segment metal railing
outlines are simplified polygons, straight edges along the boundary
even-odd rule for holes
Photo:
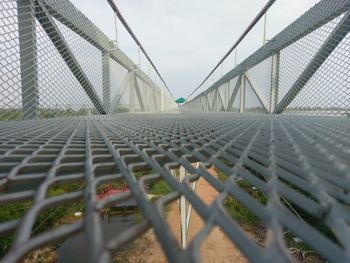
[[[348,0],[324,0],[321,1],[250,56],[207,89],[186,103],[185,107],[196,110],[254,112],[282,114],[332,115],[349,117],[350,112],[349,73],[350,67],[349,55],[350,33],[350,5]]]
[[[0,127],[0,207],[4,210],[10,204],[19,205],[25,202],[31,202],[21,217],[3,221],[0,225],[0,237],[14,236],[3,262],[18,262],[35,249],[60,243],[64,239],[83,232],[90,262],[107,262],[114,256],[112,252],[137,239],[147,230],[153,230],[169,262],[197,262],[201,260],[200,248],[215,226],[219,227],[250,262],[291,262],[292,258],[287,245],[287,234],[297,237],[329,262],[349,262],[349,228],[350,176],[349,158],[350,140],[349,133],[350,123],[347,118],[327,117],[221,113],[204,113],[162,114],[124,114],[15,122],[5,122]],[[166,205],[174,201],[186,199],[203,221],[203,227],[185,247],[181,248],[169,226],[164,212]],[[131,198],[136,201],[143,219],[108,238],[103,233],[100,212]],[[48,209],[58,209],[65,205],[72,205],[77,202],[84,204],[84,217],[72,223],[67,222],[51,229],[32,234],[38,218],[42,217]],[[255,243],[238,220],[230,216],[225,203],[233,197],[256,218],[269,234],[265,236],[263,245]],[[98,201],[96,195],[99,186],[119,182],[127,184],[130,191]],[[203,197],[193,190],[191,183],[201,178],[218,193],[211,205],[204,204]],[[145,185],[156,181],[162,181],[172,190],[152,204],[146,194]],[[51,189],[58,185],[63,187],[76,182],[85,182],[84,187],[74,192],[67,192],[54,196],[48,194]],[[178,181],[172,174],[172,170],[183,166],[188,176]],[[207,167],[213,167],[227,179],[223,181],[208,171]],[[140,177],[140,171],[146,170],[147,174]],[[259,198],[263,194],[265,203]]]
[[[200,110],[235,111],[243,113],[186,111],[180,112],[139,114],[134,112],[158,110],[172,105],[168,95],[160,96],[160,90],[123,52],[67,0],[6,0],[0,2],[1,25],[0,38],[1,119],[32,119],[24,121],[0,121],[0,240],[8,245],[5,249],[0,247],[4,262],[20,262],[35,250],[56,244],[82,233],[87,246],[86,254],[91,262],[108,262],[115,259],[114,252],[135,241],[147,231],[152,230],[169,262],[199,262],[201,258],[201,247],[215,227],[219,227],[228,239],[250,262],[292,262],[293,258],[289,244],[291,237],[296,238],[320,258],[332,262],[349,262],[350,236],[350,173],[349,153],[350,149],[350,119],[334,117],[349,115],[349,1],[323,0],[221,79],[209,89],[186,104],[186,108]],[[130,199],[135,201],[142,218],[111,237],[104,234],[101,212]],[[226,203],[233,200],[264,229],[263,243],[258,243],[231,212]],[[180,201],[182,244],[177,241],[165,214],[165,207],[175,201]],[[54,213],[66,206],[82,213],[82,217],[70,222],[52,223],[43,228]],[[113,183],[127,185],[130,191],[103,199],[97,199],[98,188]],[[154,202],[146,195],[145,185],[162,181],[170,190]],[[211,204],[206,204],[195,185],[200,178],[217,193]],[[190,213],[196,213],[204,225],[191,241],[187,240]],[[117,112],[126,109],[134,114],[110,114],[64,118],[40,119],[37,117],[53,117]],[[283,114],[244,114],[251,111],[267,113],[334,115],[330,116],[287,116]],[[55,186],[67,187],[77,183],[76,189],[50,194]],[[180,169],[179,179],[173,172]],[[7,213],[16,209],[15,216]],[[127,108],[119,108],[124,102]]]
[[[0,120],[29,119],[40,117],[52,117],[82,115],[97,113],[101,114],[112,113],[119,111],[156,111],[174,108],[175,104],[167,91],[160,88],[133,62],[100,30],[71,3],[67,0],[6,0],[0,2],[0,19],[1,23],[0,42]]]

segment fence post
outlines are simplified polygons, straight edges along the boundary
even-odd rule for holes
[[[135,110],[135,80],[135,73],[133,69],[130,73],[129,78],[130,78],[129,83],[130,83],[129,88],[129,101],[130,105],[129,106],[129,110],[130,112],[134,112]]]
[[[270,113],[273,113],[278,103],[278,97],[279,81],[279,77],[280,57],[280,52],[278,51],[272,55],[271,76],[271,82],[270,101]]]
[[[240,96],[240,113],[243,113],[245,110],[245,82],[246,84],[245,74],[242,74],[241,79]]]
[[[219,86],[216,90],[216,110],[218,113],[219,109]]]
[[[111,104],[110,97],[110,71],[109,52],[107,51],[102,54],[102,71],[103,91],[103,103],[107,114],[110,113],[110,102]]]
[[[187,245],[187,225],[186,206],[186,200],[184,196],[182,195],[181,194],[180,201],[180,208],[181,226],[181,245],[182,249],[185,249]],[[179,170],[180,170],[180,183],[181,181],[182,183],[186,176],[186,171],[184,167],[182,165]]]
[[[17,0],[18,23],[19,45],[21,76],[22,104],[22,119],[33,119],[37,117],[39,108],[38,89],[37,66],[36,41],[35,22],[35,17],[34,2],[31,0]]]
[[[161,111],[164,111],[164,92],[163,88],[160,88],[161,94]]]
[[[229,97],[230,91],[230,81],[231,83],[230,79],[227,83],[227,93],[224,95],[226,95],[225,102],[226,106],[224,110],[227,111],[228,111],[229,101],[229,99],[230,95]]]

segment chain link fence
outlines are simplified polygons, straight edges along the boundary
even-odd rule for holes
[[[238,76],[243,77],[239,93],[234,92],[233,95],[239,97],[240,112],[260,112],[282,114],[294,114],[348,117],[350,109],[349,68],[350,15],[348,1],[336,0],[338,1],[322,0],[253,54],[217,81],[210,87],[187,103],[186,107],[199,110],[214,110],[195,101],[203,98],[209,102],[205,105],[211,105],[215,98],[209,95],[219,89],[226,89],[230,80]],[[232,105],[227,103],[226,107],[215,108],[215,110],[233,111]],[[223,91],[224,96],[222,100],[229,101],[231,93]]]
[[[323,0],[203,93],[186,104],[186,108],[213,111],[233,111],[241,113],[187,111],[157,114],[137,114],[138,111],[156,111],[173,107],[171,98],[151,81],[124,53],[67,0],[5,0],[0,2],[0,120],[32,119],[25,121],[2,121],[0,127],[0,251],[3,262],[20,262],[35,250],[58,244],[82,234],[87,247],[85,252],[91,262],[107,262],[115,260],[115,252],[140,239],[146,231],[152,230],[169,262],[201,262],[201,247],[214,228],[218,227],[250,262],[294,262],[292,243],[297,239],[321,261],[336,262],[349,262],[350,212],[349,119],[344,117],[349,115],[349,1]],[[203,222],[203,226],[186,247],[179,244],[166,218],[166,207],[184,197]],[[135,201],[142,219],[111,236],[102,232],[104,211],[126,201]],[[249,215],[264,231],[263,241],[257,242],[236,216],[237,207]],[[190,184],[202,179],[218,193],[209,206]],[[96,198],[100,188],[110,184],[127,185],[130,190],[104,199]],[[170,190],[155,201],[148,198],[146,185],[160,181]],[[71,222],[52,220],[53,215],[62,215],[63,211],[80,211],[82,215]],[[181,167],[188,174],[181,182],[173,172]],[[134,114],[96,115],[130,110]],[[94,114],[69,118],[38,119],[43,118]]]
[[[1,63],[0,76],[0,120],[12,120],[69,116],[112,113],[120,111],[145,111],[164,110],[176,107],[169,94],[159,87],[141,70],[101,31],[86,17],[67,0],[58,1],[42,0],[8,0],[0,2],[0,59]]]
[[[19,208],[23,202],[31,202],[15,219],[0,222],[0,239],[11,238],[12,241],[3,258],[3,262],[17,262],[36,249],[61,242],[83,232],[90,260],[94,262],[105,262],[113,258],[114,252],[126,244],[136,240],[147,230],[153,230],[169,262],[196,262],[201,260],[200,247],[216,225],[229,238],[250,262],[292,262],[293,258],[288,245],[292,237],[297,238],[329,262],[349,262],[349,232],[349,156],[350,142],[348,134],[350,123],[347,119],[332,117],[321,117],[220,113],[192,114],[128,114],[55,120],[41,120],[21,122],[8,122],[0,125],[0,190],[0,205],[3,212],[12,204]],[[167,222],[165,214],[166,205],[180,198],[183,195],[204,222],[203,228],[196,234],[186,248],[181,248]],[[142,215],[142,221],[129,226],[111,237],[102,233],[103,219],[99,216],[107,208],[117,205],[126,200],[135,200]],[[38,220],[52,211],[64,206],[73,207],[77,203],[83,206],[83,218],[38,231],[34,231],[38,226]],[[233,199],[266,229],[262,243],[256,243],[250,234],[227,206]],[[192,189],[190,182],[204,179],[218,194],[211,205],[206,205],[200,195]],[[131,191],[97,200],[96,194],[101,184],[126,183]],[[161,180],[171,190],[153,203],[146,194],[145,185]],[[80,181],[80,187],[73,191],[67,191],[53,195],[49,193],[58,185],[64,187]],[[171,172],[181,166],[187,171],[188,175],[181,183]],[[218,175],[209,172],[208,167],[214,167]]]

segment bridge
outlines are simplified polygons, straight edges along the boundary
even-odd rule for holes
[[[112,0],[108,0],[110,6],[137,44],[139,50],[147,59],[154,74],[147,73],[118,47],[118,43],[108,37],[68,0],[3,0],[0,4],[0,209],[5,212],[12,205],[29,204],[17,217],[6,215],[0,218],[0,239],[10,244],[2,252],[2,262],[19,262],[34,250],[56,243],[80,233],[86,235],[91,262],[110,262],[114,251],[137,239],[148,230],[153,230],[168,261],[173,262],[200,262],[200,246],[215,227],[219,228],[250,262],[294,262],[285,240],[286,232],[291,233],[328,262],[350,262],[350,256],[350,45],[350,2],[346,0],[322,0],[248,57],[213,82],[208,80],[274,3],[270,0],[207,78],[195,89],[180,109],[163,77]],[[105,240],[102,233],[100,211],[128,200],[135,200],[143,219],[109,240]],[[225,207],[225,201],[232,197],[257,218],[268,231],[263,247],[256,243]],[[84,210],[84,216],[76,221],[37,231],[38,220],[60,207],[80,203]],[[167,222],[164,212],[166,205],[179,200],[181,216],[181,244],[177,241]],[[207,205],[196,192],[196,182],[203,178],[218,194],[211,205]],[[145,185],[163,181],[171,190],[153,202],[147,196]],[[186,237],[192,209],[204,221],[204,226],[190,242]],[[125,183],[130,190],[99,199],[97,189],[115,183]],[[69,187],[76,182],[80,185],[73,190],[57,191],[56,186]],[[225,180],[210,173],[209,168],[215,169]],[[264,196],[263,202],[254,193]]]

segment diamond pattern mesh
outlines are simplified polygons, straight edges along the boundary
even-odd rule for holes
[[[160,110],[161,99],[170,103],[163,103],[166,109],[173,108],[175,102],[169,101],[168,92],[161,98],[160,88],[141,70],[100,30],[86,17],[67,0],[56,1],[46,0],[10,0],[1,2],[0,7],[0,59],[1,63],[0,76],[0,120],[13,120],[86,115],[99,113],[103,114],[118,111],[130,110],[133,106],[137,111],[147,111]],[[144,102],[156,107],[140,107],[142,96],[138,96],[134,101],[130,102],[130,96],[124,96],[122,100],[115,95],[132,94],[136,92],[136,88],[128,83],[123,86],[123,79],[130,79],[141,80],[139,89],[146,89],[148,93],[154,91],[157,102]],[[148,82],[147,87],[143,88],[143,82]],[[115,102],[124,104],[122,105],[111,105]]]
[[[285,234],[291,232],[331,262],[348,262],[349,190],[349,164],[348,157],[350,146],[349,136],[350,122],[345,119],[292,116],[278,116],[225,113],[197,114],[189,112],[180,114],[122,114],[118,116],[95,117],[71,119],[11,122],[1,125],[0,150],[0,185],[1,189],[0,206],[31,200],[32,204],[22,217],[10,222],[5,221],[0,224],[0,236],[16,234],[11,247],[4,261],[17,261],[33,249],[52,243],[80,232],[85,232],[93,261],[104,261],[109,258],[111,251],[136,238],[148,229],[153,229],[168,259],[175,262],[199,260],[199,246],[213,227],[217,225],[251,262],[289,262],[290,256],[285,243]],[[194,238],[192,242],[185,250],[181,250],[167,224],[163,213],[164,205],[179,198],[183,194],[205,223],[205,227]],[[126,229],[108,242],[102,237],[100,212],[106,208],[134,197],[144,220]],[[234,198],[253,213],[269,231],[262,248],[253,242],[240,226],[225,210],[224,203],[227,198]],[[33,234],[36,219],[48,209],[79,202],[84,206],[84,216],[82,220]],[[207,206],[190,186],[188,181],[197,181],[202,178],[220,194],[211,205]],[[125,180],[131,191],[97,201],[96,190],[99,185],[105,183],[114,183]],[[163,180],[173,190],[153,203],[147,198],[144,185],[156,180]],[[78,181],[82,183],[80,189],[54,196],[48,194],[52,186],[69,184]],[[179,182],[170,172],[182,165],[190,175],[185,181]],[[255,194],[242,187],[242,180],[265,196],[267,202],[261,203]],[[228,179],[222,181],[208,172],[207,167],[213,167]],[[151,171],[140,178],[139,170]],[[191,164],[200,162],[198,169]],[[321,231],[319,225],[330,232]]]
[[[213,93],[222,86],[238,76],[246,76],[250,81],[243,97],[245,106],[242,112],[261,111],[258,106],[257,99],[264,104],[268,112],[280,114],[295,114],[348,117],[350,108],[349,75],[349,59],[350,20],[349,5],[343,1],[335,1],[323,0],[316,5],[236,67],[216,82],[204,92],[198,95],[186,105],[190,109],[203,110],[200,103],[191,103],[209,92]],[[232,111],[233,107],[221,109],[227,111]],[[240,99],[240,93],[235,93],[236,98]],[[222,99],[227,101],[231,97]],[[209,105],[213,98],[209,98]]]

